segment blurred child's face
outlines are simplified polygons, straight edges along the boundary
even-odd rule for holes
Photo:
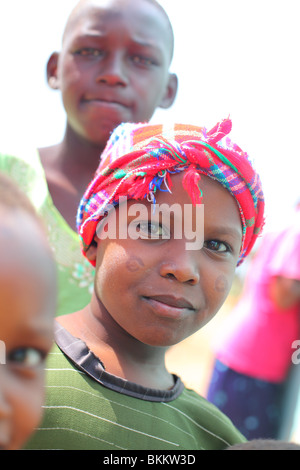
[[[232,283],[242,241],[242,229],[238,206],[229,192],[218,183],[205,176],[201,176],[200,186],[203,191],[204,215],[204,246],[196,250],[187,250],[184,232],[181,239],[174,238],[174,230],[177,214],[172,218],[170,228],[148,223],[151,219],[138,221],[142,239],[103,239],[98,243],[95,285],[95,290],[102,313],[106,312],[123,331],[145,344],[156,346],[168,346],[178,343],[201,328],[217,313],[227,296]],[[191,205],[190,197],[182,185],[183,174],[173,176],[172,193],[158,191],[156,201],[158,205],[179,203],[183,214],[185,204]],[[170,233],[169,239],[162,239],[160,235],[166,230]],[[128,216],[126,222],[128,226],[138,215]],[[150,230],[158,234],[157,238],[148,238]],[[88,254],[90,258],[95,255],[91,250]],[[194,218],[196,208],[192,206]],[[128,207],[135,202],[130,201]]]
[[[52,344],[55,292],[50,300],[51,292],[45,271],[49,262],[46,256],[39,255],[39,241],[40,233],[28,216],[18,220],[20,224],[21,237],[18,241],[18,247],[14,246],[15,234],[12,224],[0,224],[0,337],[2,349],[2,355],[0,363],[0,449],[19,449],[28,439],[41,419],[44,394],[44,360]],[[37,260],[28,264],[22,254],[28,250],[34,252],[35,248]]]
[[[113,129],[122,122],[143,122],[149,120],[157,107],[169,107],[175,98],[177,83],[176,77],[169,73],[173,44],[172,35],[167,20],[157,7],[147,1],[119,0],[85,1],[76,14],[72,16],[66,28],[61,52],[58,60],[57,77],[57,85],[61,90],[64,104],[68,117],[68,123],[74,131],[86,139],[98,144],[105,143]]]

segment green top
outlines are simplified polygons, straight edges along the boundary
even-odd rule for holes
[[[80,249],[78,234],[73,231],[59,212],[54,205],[49,192],[44,170],[41,163],[39,154],[36,149],[32,150],[24,149],[19,157],[7,154],[0,154],[0,170],[10,175],[19,185],[29,197],[44,221],[48,234],[49,241],[52,248],[57,265],[58,281],[58,300],[57,315],[71,313],[80,309],[87,305],[90,300],[93,287],[94,268],[90,264],[83,256]]]
[[[46,401],[44,409],[44,420],[27,446],[30,449],[97,450],[184,450],[223,449],[232,444],[246,441],[227,417],[214,406],[194,391],[186,389],[179,378],[174,375],[174,387],[170,390],[148,389],[137,384],[132,383],[106,372],[103,365],[81,340],[75,338],[61,326],[56,324],[56,343],[49,357],[47,367]]]

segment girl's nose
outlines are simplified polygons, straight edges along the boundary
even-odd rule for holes
[[[115,54],[110,56],[106,58],[101,62],[100,69],[97,75],[96,81],[99,83],[103,83],[112,86],[118,86],[125,87],[128,83],[125,67],[124,61],[120,55]]]
[[[196,285],[199,283],[200,279],[199,265],[196,253],[192,250],[186,250],[185,244],[183,243],[179,250],[178,243],[174,255],[168,250],[168,260],[163,261],[160,267],[160,275],[165,278],[173,279],[178,281],[181,283],[187,283],[191,285]]]

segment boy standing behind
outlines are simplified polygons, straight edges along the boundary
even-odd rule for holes
[[[122,122],[148,121],[157,107],[169,108],[174,101],[177,89],[177,77],[169,72],[173,51],[173,31],[166,13],[155,0],[80,0],[67,21],[60,53],[52,53],[47,65],[47,75],[51,88],[60,90],[67,117],[65,136],[60,144],[40,149],[37,154],[26,155],[26,151],[20,158],[0,154],[0,169],[10,174],[26,192],[46,222],[50,243],[54,251],[58,269],[59,298],[57,314],[68,313],[88,303],[92,287],[93,271],[87,262],[83,262],[78,246],[78,237],[75,230],[76,212],[81,197],[97,167],[99,158],[113,129]]]

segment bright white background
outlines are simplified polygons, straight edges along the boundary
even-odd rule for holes
[[[172,21],[175,33],[175,55],[171,69],[179,75],[179,91],[175,105],[168,111],[158,111],[152,121],[170,120],[203,125],[209,128],[219,120],[230,115],[233,121],[232,138],[252,157],[264,183],[267,207],[267,226],[272,228],[281,226],[291,212],[292,206],[300,196],[299,184],[300,164],[299,152],[300,54],[299,0],[161,0]],[[47,60],[52,51],[60,49],[61,38],[66,19],[76,0],[0,0],[0,45],[1,49],[0,78],[0,151],[25,145],[42,146],[57,143],[62,137],[65,124],[65,116],[61,103],[59,92],[52,91],[48,88],[45,77],[45,68]]]

